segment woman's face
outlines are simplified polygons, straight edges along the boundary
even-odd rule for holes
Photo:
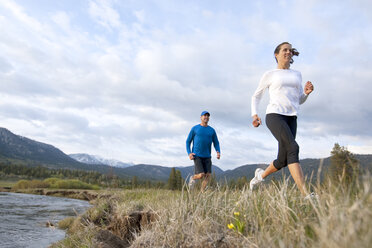
[[[278,64],[289,64],[291,60],[293,55],[292,50],[292,46],[289,44],[283,44],[280,48],[279,53],[277,54],[275,54],[275,56],[278,62]]]

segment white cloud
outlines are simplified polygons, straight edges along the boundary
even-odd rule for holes
[[[93,19],[98,23],[104,27],[110,30],[112,30],[112,28],[117,28],[121,26],[120,17],[119,13],[114,9],[112,5],[113,5],[112,1],[104,0],[97,0],[95,1],[90,1],[89,8],[89,12]]]
[[[115,1],[90,1],[87,9],[76,9],[72,6],[61,9],[51,6],[51,11],[42,16],[16,2],[2,1],[0,5],[0,23],[3,28],[0,38],[0,48],[3,53],[0,58],[0,126],[8,128],[13,132],[55,145],[67,153],[85,152],[137,163],[154,163],[169,166],[190,164],[185,152],[185,139],[191,127],[199,122],[200,111],[207,109],[211,112],[211,125],[217,130],[221,144],[222,159],[214,163],[225,169],[248,163],[264,162],[269,163],[276,155],[277,144],[265,126],[255,129],[250,126],[250,99],[264,71],[274,68],[273,50],[279,41],[290,40],[301,53],[292,67],[301,71],[304,79],[314,81],[315,91],[301,108],[299,119],[298,138],[301,149],[301,158],[328,156],[335,142],[343,142],[355,151],[372,152],[369,141],[372,131],[369,125],[372,114],[369,109],[371,85],[371,19],[365,14],[355,16],[361,8],[372,8],[367,4],[341,4],[332,12],[333,2],[324,5],[318,1],[282,1],[278,5],[274,2],[223,4],[211,6],[200,3],[173,3],[167,6],[154,2],[148,5],[139,2],[123,4]],[[340,14],[355,22],[347,26],[339,21]],[[260,106],[260,112],[263,118],[268,94]]]

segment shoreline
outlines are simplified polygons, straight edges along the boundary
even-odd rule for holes
[[[88,201],[92,201],[96,199],[100,193],[96,191],[92,190],[74,189],[47,189],[43,188],[27,189],[18,189],[14,190],[13,191],[11,187],[0,187],[0,192],[20,193],[27,194],[44,195],[48,196],[61,197],[75,199]],[[103,194],[107,197],[111,196],[109,195]]]

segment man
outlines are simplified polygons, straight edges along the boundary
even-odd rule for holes
[[[194,160],[195,169],[194,170],[195,175],[190,178],[189,184],[190,190],[194,185],[196,180],[200,179],[204,179],[201,187],[201,191],[204,191],[210,178],[211,174],[211,169],[212,165],[211,158],[211,149],[212,141],[217,154],[217,159],[220,159],[220,148],[219,143],[216,132],[213,128],[208,125],[210,114],[208,111],[202,111],[200,119],[201,119],[201,123],[193,127],[190,132],[186,141],[186,147],[190,160]],[[192,150],[189,149],[192,142],[193,144]]]

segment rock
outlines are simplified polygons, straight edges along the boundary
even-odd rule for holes
[[[148,225],[152,222],[157,220],[157,216],[154,212],[150,211],[146,212],[142,211],[135,211],[137,212],[133,212],[128,215],[121,218],[117,218],[116,220],[111,222],[111,225],[107,228],[110,230],[115,234],[119,236],[122,239],[129,242],[129,243],[133,240],[134,236],[134,233],[139,233],[143,227],[147,226]]]
[[[107,230],[101,230],[96,234],[95,239],[97,243],[97,247],[102,248],[125,248],[130,246],[130,244],[128,241],[124,240],[123,240],[109,231]]]

